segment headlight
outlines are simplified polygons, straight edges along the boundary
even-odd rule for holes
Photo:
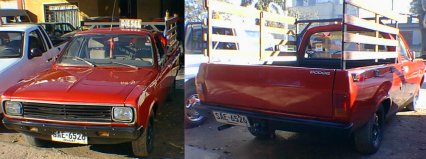
[[[122,122],[129,122],[133,121],[133,109],[130,107],[113,107],[112,119],[115,121]]]
[[[22,104],[19,102],[6,101],[4,106],[5,114],[13,116],[21,116],[23,113],[22,108]]]

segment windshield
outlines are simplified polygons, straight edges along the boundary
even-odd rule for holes
[[[98,66],[111,66],[130,67],[137,68],[135,67],[153,66],[152,40],[147,36],[143,35],[122,35],[124,34],[114,35],[109,34],[107,35],[82,35],[75,37],[65,49],[57,63],[61,65],[87,65],[95,67]]]
[[[22,56],[23,44],[23,39],[22,41],[23,35],[23,33],[21,32],[15,32],[5,31],[1,31],[0,34],[0,58],[17,58]]]

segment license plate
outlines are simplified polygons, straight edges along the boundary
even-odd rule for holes
[[[87,136],[84,135],[80,133],[70,132],[66,132],[56,131],[51,137],[53,142],[54,141],[68,143],[86,144],[88,144],[88,140]]]
[[[213,110],[213,114],[217,122],[234,125],[245,126],[250,126],[249,122],[247,117],[243,115],[229,113],[214,111]]]

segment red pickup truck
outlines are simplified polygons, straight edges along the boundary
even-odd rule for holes
[[[345,15],[343,19],[337,20],[337,24],[311,27],[301,34],[295,61],[285,61],[266,63],[262,65],[246,65],[226,64],[214,62],[201,64],[196,80],[196,89],[202,105],[210,110],[218,122],[225,123],[224,127],[232,125],[246,126],[252,135],[261,138],[267,138],[274,135],[275,130],[303,132],[314,132],[318,131],[337,132],[352,135],[356,149],[361,153],[368,154],[376,152],[380,146],[385,118],[393,115],[403,107],[414,111],[424,77],[425,66],[422,60],[416,60],[398,29],[352,16]]]
[[[42,146],[51,141],[81,144],[113,144],[130,142],[135,156],[145,157],[153,150],[154,124],[154,118],[159,108],[163,104],[171,89],[178,71],[180,50],[173,31],[165,31],[170,38],[166,38],[163,32],[143,29],[108,28],[106,29],[97,29],[79,32],[65,48],[52,68],[17,84],[5,91],[1,98],[1,106],[5,113],[4,124],[7,128],[15,130],[24,134],[27,140],[31,145]],[[169,21],[164,23],[168,25]]]

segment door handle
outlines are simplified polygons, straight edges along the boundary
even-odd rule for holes
[[[49,58],[49,60],[48,58],[46,62],[49,62],[53,60],[53,58]]]

